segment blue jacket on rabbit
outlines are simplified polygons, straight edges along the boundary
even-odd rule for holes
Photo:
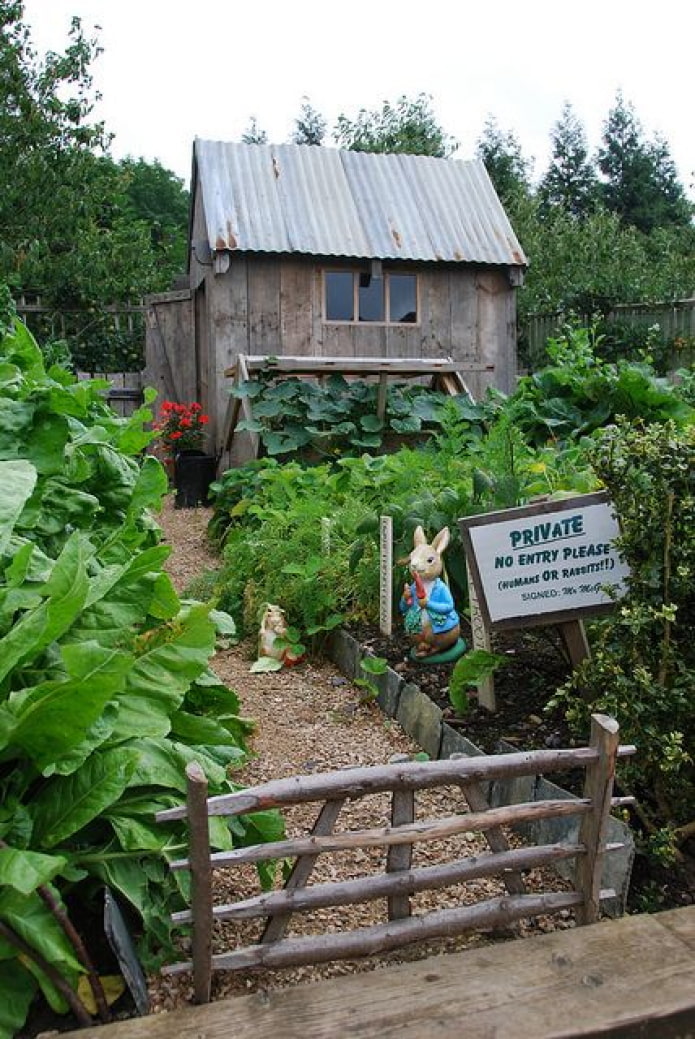
[[[459,624],[459,616],[454,607],[454,600],[446,583],[440,578],[436,578],[433,582],[427,596],[428,602],[426,607],[421,608],[417,602],[416,586],[414,582],[410,585],[411,601],[410,606],[402,595],[398,608],[404,616],[405,629],[408,634],[418,634],[422,629],[422,623],[421,612],[427,612],[433,633],[438,634],[448,632]]]

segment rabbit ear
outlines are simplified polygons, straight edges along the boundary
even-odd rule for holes
[[[437,534],[433,540],[432,547],[440,554],[444,552],[449,544],[450,536],[449,528],[444,526]]]
[[[427,543],[425,535],[422,526],[418,525],[415,530],[413,535],[414,545],[417,546],[423,545]]]

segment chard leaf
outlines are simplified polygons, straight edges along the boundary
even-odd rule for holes
[[[238,746],[237,740],[217,719],[198,716],[182,711],[177,711],[172,717],[172,735],[192,746],[200,745],[205,746]]]
[[[34,820],[34,836],[36,843],[46,848],[50,848],[72,836],[116,802],[128,785],[138,764],[138,753],[133,749],[120,748],[94,753],[78,771],[67,777],[58,777],[51,779],[40,792],[31,807]]]
[[[5,552],[17,521],[27,501],[31,496],[35,488],[37,477],[36,469],[28,462],[23,460],[0,462],[0,555]]]
[[[3,962],[0,972],[0,1039],[12,1039],[25,1023],[29,1009],[37,988],[34,978],[17,959]]]
[[[0,891],[0,919],[6,923],[32,947],[42,954],[48,961],[73,977],[82,969],[80,963],[76,960],[73,948],[55,917],[38,895],[33,893],[26,896],[10,888],[6,888]]]
[[[208,616],[210,606],[197,604],[184,611],[171,626],[153,633],[152,648],[141,654],[128,674],[124,693],[118,696],[120,711],[114,738],[119,740],[134,736],[165,736],[170,730],[170,715],[179,708],[191,683],[208,668],[208,660],[214,651],[215,629]]]
[[[121,848],[127,852],[150,851],[159,852],[170,838],[170,834],[166,831],[165,827],[154,823],[150,825],[134,818],[113,813],[106,816],[112,827]]]
[[[63,658],[70,676],[67,681],[47,681],[11,696],[8,705],[17,720],[9,739],[11,743],[22,748],[40,771],[45,771],[50,765],[77,748],[100,717],[106,705],[124,685],[127,672],[132,666],[132,655],[119,651],[101,647],[92,642],[79,645],[63,647]]]
[[[138,516],[144,509],[156,509],[160,507],[161,500],[168,488],[168,480],[163,466],[152,456],[147,455],[144,459],[133,488],[128,509],[128,514]]]
[[[62,871],[67,864],[67,860],[60,856],[51,856],[31,851],[17,849],[3,846],[0,850],[0,886],[8,886],[23,895],[27,896],[38,887],[46,884]]]

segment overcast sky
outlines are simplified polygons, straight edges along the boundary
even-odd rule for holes
[[[347,3],[336,0],[201,0],[197,3],[168,0],[25,0],[25,17],[38,50],[63,50],[72,14],[80,16],[87,30],[98,24],[103,53],[94,66],[95,83],[103,97],[97,113],[114,135],[113,155],[154,158],[189,182],[193,138],[238,140],[253,114],[274,143],[288,140],[304,95],[332,124],[341,112],[353,118],[361,107],[371,109],[402,95],[430,94],[440,125],[460,142],[457,158],[471,158],[487,115],[494,115],[503,130],[513,129],[540,176],[548,160],[550,131],[568,100],[585,126],[592,149],[598,146],[603,123],[619,88],[633,105],[648,137],[660,132],[668,142],[682,182],[692,191],[695,166],[692,51],[695,23],[693,0],[583,0],[582,4],[556,0],[427,0],[376,0]]]

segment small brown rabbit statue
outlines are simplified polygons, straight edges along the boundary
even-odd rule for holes
[[[277,605],[268,603],[266,607],[261,622],[259,633],[258,655],[282,660],[285,649],[283,641],[287,634],[287,624],[284,610]]]
[[[418,526],[414,532],[414,547],[409,556],[409,568],[414,582],[405,584],[399,606],[404,618],[405,629],[414,647],[413,654],[416,658],[423,658],[446,651],[457,644],[460,634],[459,618],[450,590],[440,576],[443,568],[442,555],[448,545],[450,537],[449,528],[444,526],[429,544],[422,527]]]

